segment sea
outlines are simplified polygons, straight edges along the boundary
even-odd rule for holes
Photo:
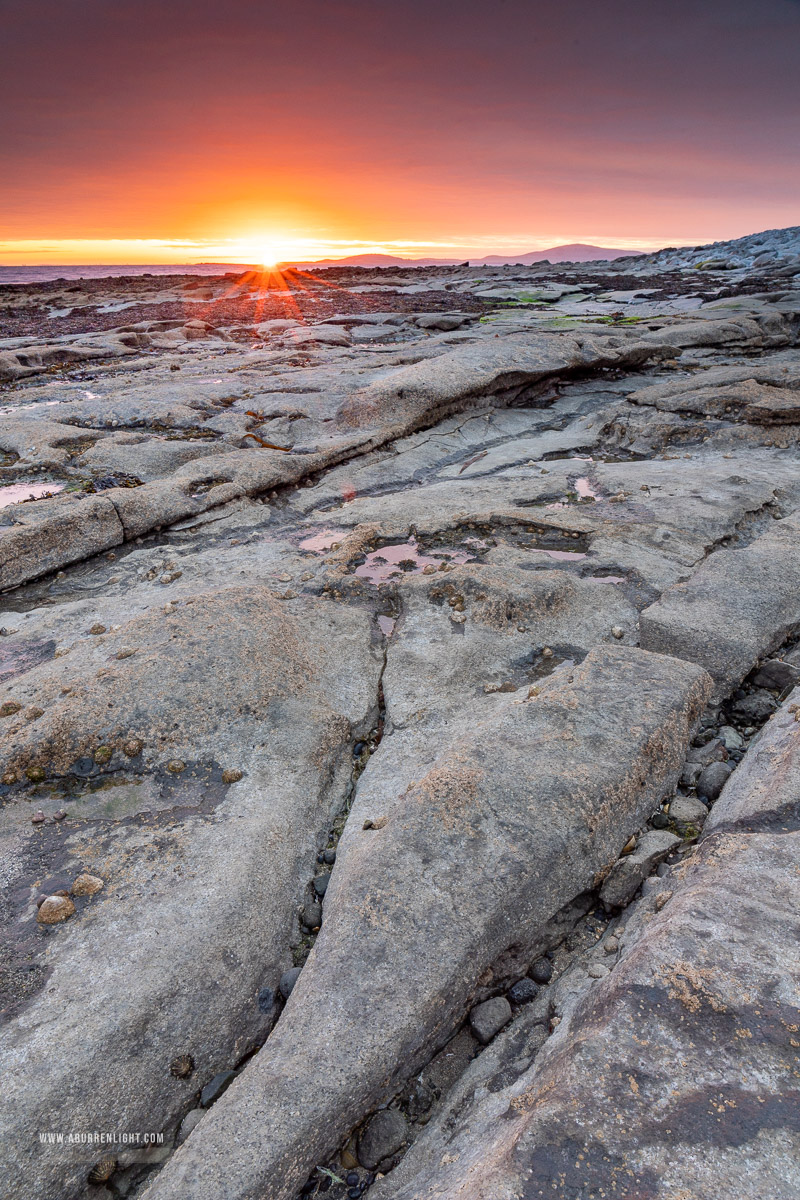
[[[52,281],[72,282],[82,279],[122,277],[127,276],[194,275],[202,276],[221,275],[231,272],[240,273],[247,269],[247,265],[218,263],[170,264],[120,264],[0,266],[0,284],[38,283]]]

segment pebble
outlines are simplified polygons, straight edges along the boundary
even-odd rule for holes
[[[71,889],[72,895],[79,896],[88,896],[95,895],[104,888],[104,881],[97,876],[87,873],[81,873],[74,881]]]
[[[728,751],[743,749],[745,744],[744,738],[731,726],[724,725],[718,731],[718,737]]]
[[[336,853],[335,849],[326,849],[322,855],[323,862],[328,865],[333,865],[336,860]]]
[[[403,1114],[398,1109],[387,1109],[378,1112],[367,1122],[358,1139],[358,1159],[365,1168],[372,1170],[381,1162],[396,1152],[403,1144],[407,1135],[407,1123]]]
[[[327,890],[330,878],[330,874],[324,874],[315,877],[313,881],[314,892],[320,897],[324,896]]]
[[[587,972],[590,977],[596,979],[602,979],[609,975],[610,971],[608,967],[600,963],[590,963],[587,969]]]
[[[670,804],[670,816],[673,821],[680,824],[702,825],[708,815],[708,810],[701,800],[691,796],[676,796]]]
[[[531,979],[527,977],[523,977],[514,984],[506,993],[509,1000],[512,1004],[519,1005],[531,1002],[535,999],[539,991],[539,986]]]
[[[268,1013],[272,1011],[275,1003],[275,990],[268,986],[264,986],[259,990],[257,998],[258,1010],[264,1013]]]
[[[624,630],[618,626],[614,626],[611,630],[612,636],[616,639],[622,639],[624,636]]]
[[[69,897],[57,895],[52,895],[47,897],[38,908],[37,921],[42,924],[57,924],[67,919],[76,912],[74,904]]]
[[[718,798],[733,769],[727,762],[714,762],[705,767],[697,781],[697,789],[698,795],[703,796],[712,801]],[[674,817],[674,801],[669,810]]]
[[[90,628],[89,633],[96,636],[106,633],[106,628],[103,624],[97,623]]]
[[[196,1127],[204,1115],[204,1111],[198,1107],[186,1114],[180,1125],[177,1136],[176,1144],[181,1145]]]
[[[208,1108],[224,1093],[236,1077],[236,1073],[231,1070],[227,1070],[218,1073],[212,1079],[202,1090],[200,1094],[200,1104],[202,1108]]]
[[[765,720],[777,709],[777,702],[769,692],[759,689],[739,700],[733,705],[731,711],[741,720],[747,722],[757,722]]]
[[[313,931],[319,928],[322,922],[322,906],[317,902],[309,898],[305,902],[302,912],[302,921],[305,926]]]
[[[45,814],[42,810],[38,810],[31,818],[31,823],[36,825],[43,824],[46,820]]]
[[[553,972],[553,966],[549,959],[542,957],[534,962],[528,973],[529,977],[542,986],[546,984],[551,980]]]
[[[617,952],[619,948],[619,943],[618,938],[612,935],[607,937],[603,945],[604,951],[609,954],[612,954]]]
[[[172,774],[181,774],[186,768],[186,764],[181,760],[174,759],[166,763],[166,770]]]
[[[297,981],[301,972],[301,967],[293,967],[285,972],[281,977],[279,983],[279,990],[284,999],[288,999]]]
[[[59,822],[65,819],[67,815],[66,810],[57,810],[53,815],[53,821]]]
[[[243,771],[236,769],[225,769],[222,773],[221,777],[223,784],[229,785],[239,781],[243,778]]]
[[[471,1010],[469,1017],[470,1028],[475,1037],[484,1045],[488,1044],[508,1022],[512,1015],[511,1005],[505,996],[496,996],[478,1005]]]

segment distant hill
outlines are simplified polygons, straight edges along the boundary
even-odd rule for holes
[[[489,265],[521,264],[529,265],[546,260],[552,263],[568,261],[577,262],[600,260],[610,260],[621,257],[639,255],[643,251],[601,247],[588,244],[577,243],[558,246],[549,249],[508,256],[490,255],[478,260],[471,260],[472,264]]]
[[[546,261],[554,263],[568,261],[580,262],[610,259],[641,254],[641,251],[602,247],[577,243],[536,251],[522,252],[510,255],[490,255],[480,258],[461,259],[457,258],[405,258],[377,253],[356,255],[338,259],[324,259],[311,262],[286,264],[304,268],[351,267],[374,268],[448,266],[467,261],[474,266],[480,265],[531,264]]]

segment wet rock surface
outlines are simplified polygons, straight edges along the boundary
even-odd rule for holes
[[[605,1195],[661,1198],[797,1194],[797,937],[800,570],[800,303],[798,231],[776,231],[720,247],[582,265],[317,272],[275,294],[256,276],[91,281],[61,298],[58,283],[0,288],[0,830],[4,867],[0,1063],[8,1096],[1,1134],[12,1151],[0,1194],[66,1200],[91,1195],[194,1199],[367,1195],[383,1200]],[[40,1131],[150,1130],[158,1143],[105,1147],[40,1140]]]

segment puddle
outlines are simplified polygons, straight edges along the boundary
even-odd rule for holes
[[[0,488],[0,508],[15,504],[52,496],[62,490],[65,485],[61,483],[37,483],[35,484],[15,484]]]
[[[583,552],[567,551],[551,550],[536,548],[531,548],[530,553],[537,554],[542,554],[554,560],[561,561],[575,561],[585,559],[588,555]]]
[[[609,575],[604,576],[591,576],[592,579],[598,582],[604,583],[621,584],[627,582],[626,577],[621,577]]]
[[[412,537],[406,543],[387,545],[369,553],[364,563],[355,569],[355,575],[368,580],[374,584],[381,584],[406,574],[421,574],[425,567],[432,567],[438,570],[443,564],[461,565],[474,559],[476,555],[463,551],[448,551],[436,556],[421,554],[416,539]]]
[[[396,619],[385,615],[379,615],[377,618],[377,622],[382,633],[387,637],[391,635],[394,629],[396,623]]]
[[[587,477],[580,477],[575,482],[575,489],[578,495],[579,499],[583,500],[588,499],[599,500],[601,497],[600,493],[596,490]]]
[[[323,530],[319,533],[311,536],[305,539],[299,543],[299,548],[317,553],[322,553],[330,549],[335,542],[343,540],[345,534],[340,531]]]

